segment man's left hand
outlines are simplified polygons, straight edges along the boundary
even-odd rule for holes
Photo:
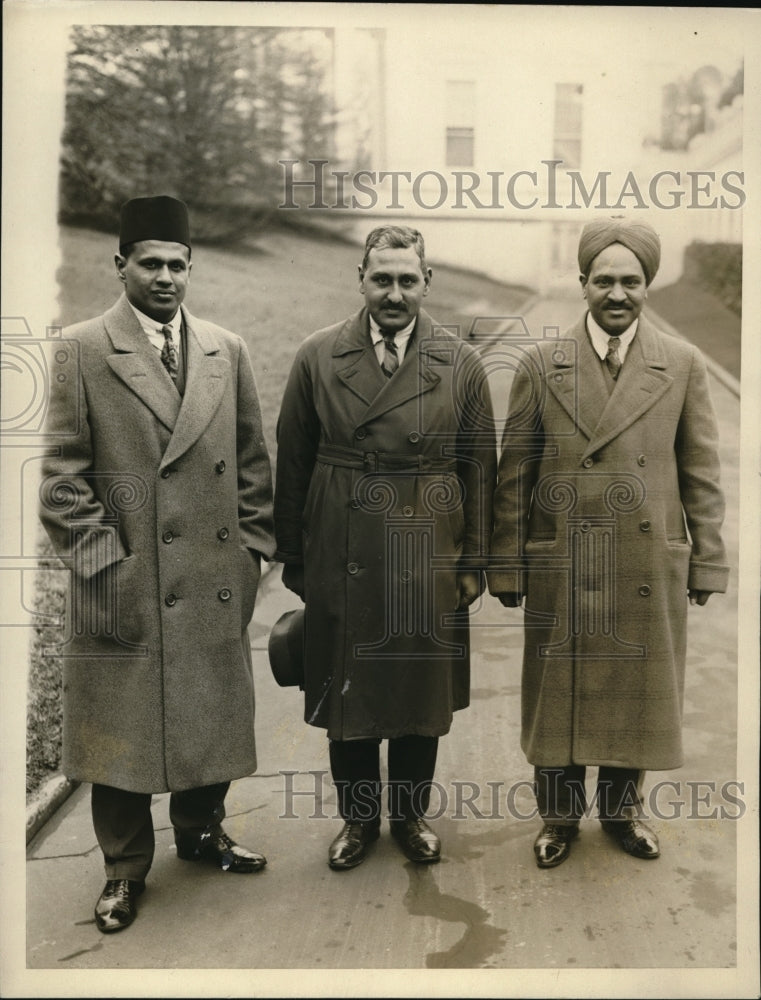
[[[459,572],[457,575],[457,595],[458,599],[457,610],[462,610],[467,608],[479,597],[483,590],[481,573],[477,572]]]
[[[688,592],[689,600],[690,604],[702,606],[706,604],[712,592],[710,591],[706,591],[690,589]]]

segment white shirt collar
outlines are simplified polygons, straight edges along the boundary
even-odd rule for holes
[[[416,316],[406,327],[399,331],[395,331],[394,338],[397,346],[405,346],[411,335],[416,321]],[[370,331],[373,344],[375,345],[382,341],[383,337],[378,324],[371,314],[369,317],[370,323]]]
[[[161,334],[163,340],[161,332],[163,326],[171,326],[173,338],[176,342],[180,340],[181,317],[181,309],[178,309],[174,317],[166,323],[162,323],[151,318],[139,310],[130,302],[129,304],[145,333],[150,337],[157,334]]]
[[[586,327],[593,347],[600,359],[604,360],[607,354],[610,335],[600,327],[588,311],[586,319]],[[622,363],[638,328],[638,316],[633,322],[622,334],[618,335],[621,342],[618,353]]]

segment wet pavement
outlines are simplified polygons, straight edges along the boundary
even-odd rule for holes
[[[258,773],[232,784],[225,827],[234,839],[267,855],[270,864],[260,875],[236,876],[177,860],[168,815],[168,795],[154,796],[157,854],[135,924],[125,932],[104,937],[95,927],[92,910],[103,883],[102,861],[89,818],[89,786],[80,786],[28,846],[25,982],[44,992],[3,994],[44,996],[71,989],[71,995],[118,996],[230,995],[755,996],[746,974],[737,975],[758,942],[737,894],[739,832],[743,853],[748,850],[750,804],[739,785],[756,780],[737,764],[739,400],[724,384],[711,380],[721,427],[723,482],[729,500],[725,535],[733,568],[729,592],[690,612],[684,729],[686,765],[678,771],[650,774],[644,791],[663,850],[658,861],[635,860],[614,845],[590,816],[566,864],[543,872],[534,863],[532,845],[539,826],[530,789],[531,770],[519,747],[521,615],[486,596],[473,613],[472,707],[456,715],[450,736],[441,739],[430,821],[443,840],[443,860],[433,867],[407,862],[385,829],[364,865],[338,874],[327,867],[327,846],[339,828],[324,733],[303,723],[303,700],[299,690],[278,688],[270,672],[266,650],[269,631],[280,615],[300,602],[282,586],[278,567],[265,576],[251,629],[257,699]],[[564,330],[579,314],[579,300],[543,299],[524,318],[532,337],[548,325]],[[504,415],[508,379],[496,364],[492,378],[496,410]],[[756,885],[741,877],[740,889],[755,895]]]

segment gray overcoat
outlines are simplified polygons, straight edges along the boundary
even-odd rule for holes
[[[541,342],[527,351],[513,381],[498,477],[489,587],[493,594],[520,590],[526,594],[522,700],[522,746],[529,762],[541,766],[584,764],[667,770],[682,763],[681,727],[685,665],[688,588],[718,592],[726,590],[728,571],[720,532],[725,506],[719,483],[716,421],[709,394],[705,361],[696,347],[660,332],[642,315],[617,383],[608,382],[581,320],[562,340]]]
[[[271,469],[263,437],[257,394],[247,350],[240,338],[183,310],[187,350],[187,382],[181,398],[124,296],[103,316],[69,328],[57,352],[47,431],[50,448],[42,469],[41,517],[56,549],[73,571],[64,660],[64,717],[63,770],[69,777],[138,792],[174,791],[230,780],[255,771],[253,679],[246,627],[252,615],[259,575],[259,555],[273,555]]]
[[[435,325],[422,310],[401,365],[390,381],[383,376],[370,338],[367,312],[364,308],[352,318],[309,336],[297,352],[284,396],[279,422],[275,510],[278,559],[305,567],[306,648],[305,719],[335,739],[386,738],[407,735],[441,736],[449,730],[454,712],[469,705],[469,613],[456,613],[456,570],[485,568],[491,527],[491,506],[496,467],[496,446],[488,385],[481,359],[470,346]]]

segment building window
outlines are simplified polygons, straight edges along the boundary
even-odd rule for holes
[[[451,80],[446,82],[446,165],[450,167],[470,167],[474,165],[475,131],[475,81]]]
[[[555,88],[555,114],[553,140],[553,158],[563,161],[563,167],[573,169],[581,167],[582,104],[583,98],[583,85],[575,83],[556,83]]]

